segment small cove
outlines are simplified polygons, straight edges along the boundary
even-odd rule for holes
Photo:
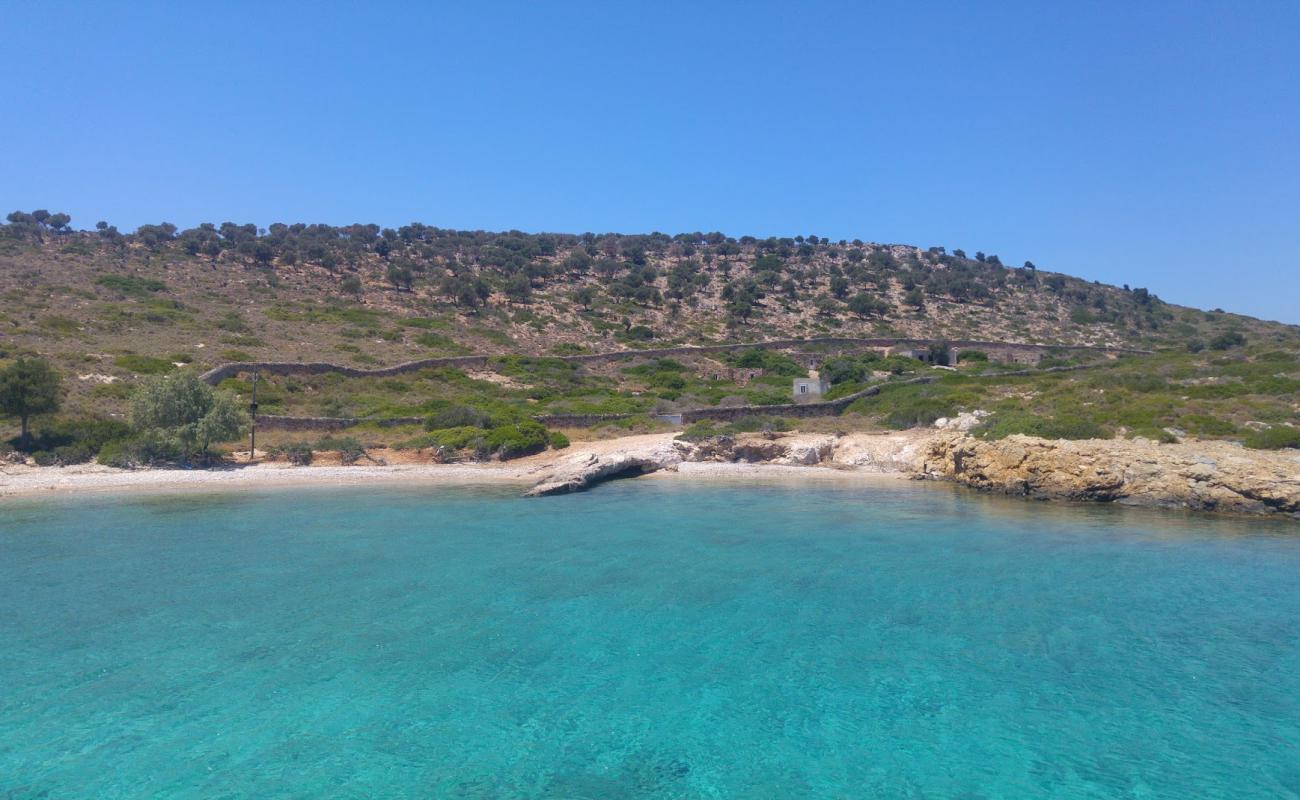
[[[619,481],[588,494],[524,501],[513,488],[352,488],[26,501],[5,505],[0,536],[0,796],[121,797],[429,796],[434,797],[1288,797],[1300,793],[1300,540],[1294,523],[1099,507],[1033,504],[931,486]]]

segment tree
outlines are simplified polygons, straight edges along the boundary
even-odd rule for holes
[[[70,215],[61,212],[53,214],[48,218],[47,223],[57,233],[65,233],[64,229],[68,226],[71,221]]]
[[[516,303],[525,304],[531,302],[531,297],[532,289],[531,284],[525,275],[521,273],[517,273],[508,278],[504,287],[504,292],[509,300]]]
[[[391,264],[387,269],[386,276],[388,280],[395,288],[411,291],[413,283],[413,273],[409,266],[396,264]]]
[[[563,263],[565,270],[572,274],[580,274],[586,272],[592,264],[592,259],[585,250],[580,249],[576,249],[568,255]]]
[[[911,306],[919,310],[923,308],[924,304],[924,296],[923,291],[920,286],[915,286],[904,295],[903,301],[906,305]]]
[[[0,409],[5,415],[20,417],[20,442],[25,443],[29,440],[29,416],[57,411],[60,404],[61,379],[44,359],[20,359],[0,372]]]
[[[883,314],[887,308],[885,304],[864,292],[860,292],[848,300],[848,307],[851,312],[861,317],[866,317],[876,314]]]
[[[583,286],[573,292],[572,299],[580,305],[585,310],[589,310],[596,297],[596,292],[593,286]]]
[[[356,275],[351,275],[342,279],[340,283],[340,289],[344,292],[352,295],[357,298],[360,298],[363,292],[363,286],[361,280]]]
[[[247,424],[247,416],[229,394],[217,391],[200,380],[192,371],[184,370],[153,377],[138,389],[131,399],[131,423],[144,434],[159,437],[183,458],[205,454],[213,442],[230,440],[239,435]]]
[[[1220,334],[1213,338],[1209,344],[1210,349],[1218,351],[1224,350],[1245,345],[1247,340],[1241,332],[1237,331],[1229,331]]]

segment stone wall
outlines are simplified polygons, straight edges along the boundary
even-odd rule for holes
[[[782,349],[813,347],[851,349],[876,349],[903,346],[927,347],[933,342],[924,339],[828,337],[809,339],[781,339],[758,342],[632,350],[558,357],[562,360],[574,363],[610,363],[627,359],[723,353],[753,348]],[[201,379],[213,385],[241,373],[260,372],[277,375],[338,373],[350,377],[386,377],[438,367],[468,368],[486,368],[492,356],[472,355],[426,359],[373,369],[365,369],[320,362],[299,363],[291,362],[235,362],[220,365],[202,374]],[[953,350],[978,349],[1005,360],[1034,360],[1049,351],[1146,354],[1150,351],[1126,349],[960,340],[945,340]],[[806,359],[812,354],[801,351],[800,356]]]
[[[409,417],[385,419],[372,419],[329,417],[301,417],[266,415],[257,415],[256,420],[258,430],[307,431],[328,431],[341,430],[365,423],[373,424],[379,427],[393,427],[407,425],[422,425],[426,419],[418,417]]]
[[[624,414],[559,414],[539,415],[532,417],[536,421],[548,426],[575,427],[586,427],[599,424],[627,419],[636,415],[623,413]]]
[[[926,375],[907,380],[869,386],[860,391],[832,401],[796,403],[761,406],[716,407],[686,410],[677,415],[650,414],[657,417],[680,416],[683,425],[702,420],[729,421],[752,416],[775,416],[797,418],[812,418],[838,415],[857,399],[877,395],[885,387],[935,382],[941,375]],[[341,430],[367,422],[381,428],[407,425],[422,425],[426,419],[422,417],[407,417],[383,419],[257,415],[257,423],[260,430]],[[584,427],[626,419],[638,415],[622,413],[618,414],[561,414],[535,415],[533,419],[549,426]],[[1089,365],[1075,365],[1036,370],[1020,370],[991,373],[984,373],[1005,377],[1083,370]]]
[[[461,368],[486,368],[490,356],[462,356],[426,359],[373,369],[364,369],[337,365],[325,362],[233,362],[220,365],[202,374],[200,379],[212,385],[239,374],[256,372],[279,375],[310,375],[335,373],[350,377],[387,377],[427,369],[444,367]]]
[[[845,408],[858,399],[877,395],[886,385],[895,386],[935,382],[939,376],[925,376],[902,381],[870,386],[858,392],[831,401],[760,406],[740,406],[728,408],[708,408],[686,411],[682,413],[683,424],[688,424],[702,420],[729,421],[752,416],[769,416],[805,418],[836,416],[843,412]]]

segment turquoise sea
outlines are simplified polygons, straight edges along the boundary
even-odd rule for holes
[[[854,487],[812,482],[745,486],[649,480],[618,482],[586,494],[526,501],[505,490],[338,489],[6,503],[0,507],[0,798],[1219,798],[1300,797],[1300,525],[1284,522],[1028,503],[933,486]]]

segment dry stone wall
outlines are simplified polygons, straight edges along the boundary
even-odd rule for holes
[[[387,377],[438,367],[467,368],[486,368],[494,356],[473,355],[424,359],[381,368],[365,369],[320,362],[233,362],[220,365],[202,374],[201,379],[212,385],[241,373],[259,372],[278,375],[306,375],[336,373],[350,377]],[[850,338],[831,337],[808,339],[783,339],[744,343],[645,349],[557,357],[572,363],[607,363],[630,359],[731,352],[758,347],[782,349],[814,347],[850,349],[873,349],[905,346],[928,347],[933,340],[892,338]],[[993,356],[1000,356],[1010,360],[1034,359],[1049,352],[1089,352],[1113,355],[1124,354],[1146,354],[1150,351],[1117,348],[1070,346],[961,340],[943,340],[953,350],[981,350]]]

